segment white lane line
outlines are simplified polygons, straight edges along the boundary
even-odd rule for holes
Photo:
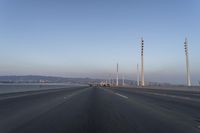
[[[123,98],[128,99],[128,97],[124,95],[117,93],[113,93]]]
[[[124,95],[111,91],[112,90],[103,89],[103,90],[116,95],[126,99],[128,99],[128,97]]]

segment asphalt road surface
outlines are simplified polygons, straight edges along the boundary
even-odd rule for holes
[[[139,88],[125,89],[127,88],[106,88],[84,87],[79,87],[75,88],[71,88],[30,92],[26,92],[7,94],[0,94],[0,133],[200,133],[200,93],[187,91],[188,92],[162,90],[158,90]]]

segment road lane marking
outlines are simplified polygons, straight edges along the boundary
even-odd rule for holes
[[[114,94],[123,98],[128,99],[128,97],[124,95],[114,92],[110,90],[105,89],[103,88],[104,91]]]
[[[124,95],[117,93],[113,93],[123,98],[128,99],[128,97]]]

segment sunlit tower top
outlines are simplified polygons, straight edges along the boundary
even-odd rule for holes
[[[188,55],[188,41],[186,37],[185,39],[184,46],[185,50],[186,60],[186,66],[187,80],[187,85],[190,86],[191,86],[190,72],[189,62]]]
[[[142,37],[141,39],[141,86],[145,86],[144,79],[144,41]]]

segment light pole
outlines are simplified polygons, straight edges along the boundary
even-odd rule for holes
[[[125,84],[124,79],[125,81],[124,77],[124,73],[122,76],[122,86],[126,85]]]
[[[137,86],[139,86],[140,85],[139,80],[140,80],[139,71],[139,65],[137,63]]]
[[[144,41],[142,37],[141,39],[141,86],[145,86],[144,79]]]
[[[188,41],[186,37],[185,39],[184,45],[185,49],[186,61],[186,66],[187,80],[187,85],[190,86],[191,86],[190,72],[189,64],[188,53]]]
[[[118,68],[119,70],[118,66],[118,62],[117,65],[117,74],[116,81],[116,85],[117,87],[119,83],[118,82]]]

